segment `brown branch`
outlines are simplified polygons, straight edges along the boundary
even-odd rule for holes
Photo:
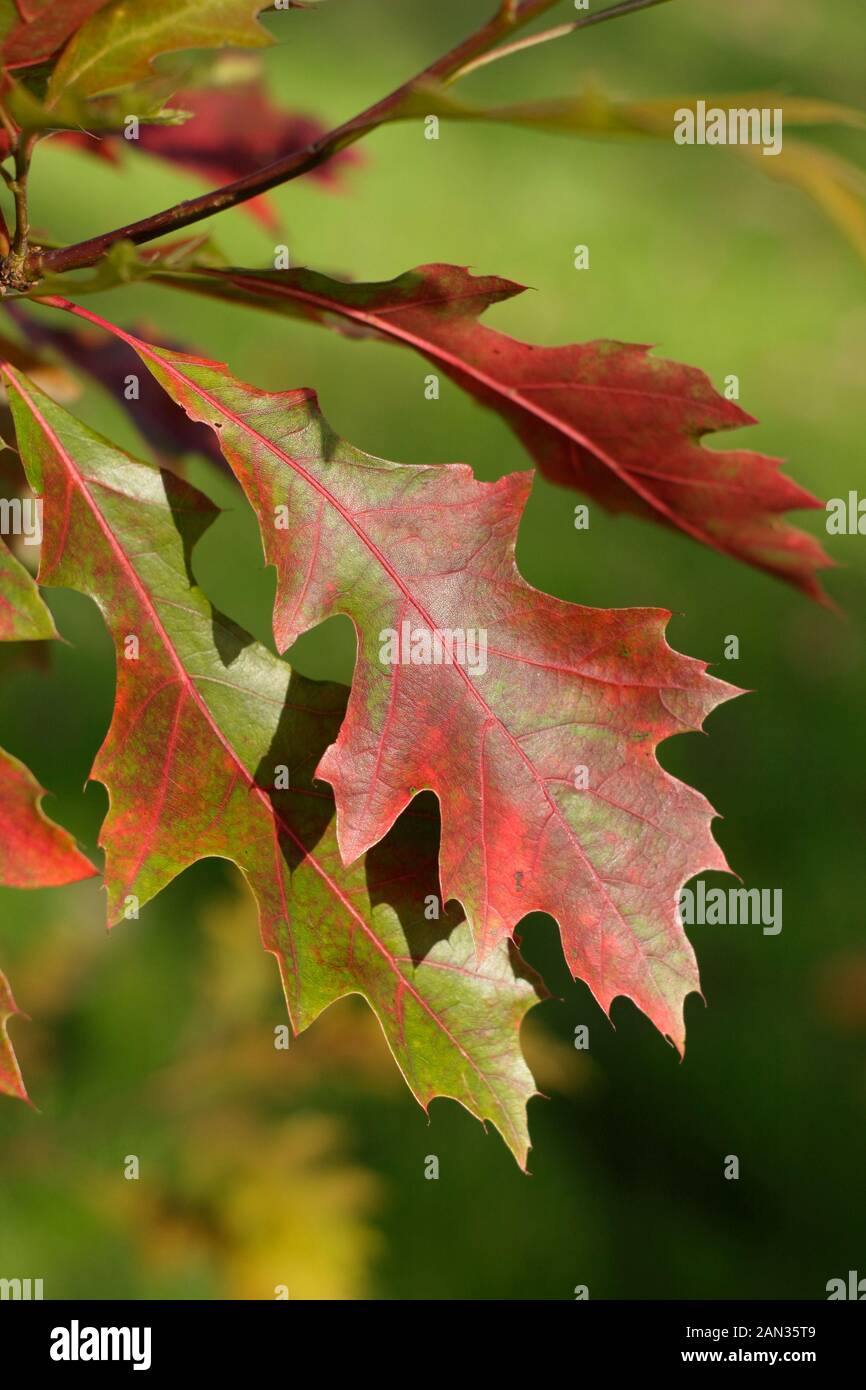
[[[245,201],[304,174],[385,122],[417,84],[448,80],[479,57],[495,49],[497,42],[553,7],[560,0],[521,0],[515,4],[500,4],[496,14],[488,22],[431,65],[373,105],[305,147],[231,183],[178,204],[153,215],[67,247],[31,254],[27,264],[27,276],[33,283],[42,275],[59,273],[94,265],[112,245],[124,240],[142,244],[178,230]],[[578,23],[577,27],[630,13],[660,3],[664,0],[625,0]]]
[[[0,124],[7,134],[15,173],[10,173],[0,162],[0,175],[13,197],[15,212],[15,228],[11,243],[4,218],[0,215],[5,249],[0,266],[0,295],[8,290],[19,291],[26,290],[30,283],[26,266],[30,255],[29,238],[30,231],[27,186],[34,139],[19,132],[4,108],[0,105]]]
[[[14,197],[16,216],[16,224],[12,252],[23,261],[28,254],[30,229],[27,190],[30,162],[33,144],[32,140],[19,139],[15,152],[15,178],[9,185]]]

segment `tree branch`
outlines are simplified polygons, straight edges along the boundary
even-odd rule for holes
[[[25,291],[30,283],[26,269],[30,253],[29,238],[30,231],[27,186],[34,139],[18,131],[4,109],[0,105],[0,122],[8,137],[11,157],[14,163],[14,173],[10,173],[0,161],[0,175],[13,196],[15,211],[15,230],[10,242],[5,220],[0,213],[5,250],[0,265],[0,295],[8,290]]]
[[[439,59],[376,103],[305,147],[229,184],[180,203],[151,216],[66,247],[30,254],[26,268],[31,284],[47,273],[54,274],[93,265],[115,244],[125,240],[141,245],[243,202],[306,173],[385,122],[417,84],[447,80],[459,74],[474,61],[493,50],[498,41],[552,8],[560,0],[518,0],[514,3],[500,3],[495,15],[484,25]],[[575,29],[661,3],[665,0],[625,0],[574,24]]]

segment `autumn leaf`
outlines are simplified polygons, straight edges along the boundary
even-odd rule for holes
[[[736,690],[706,674],[705,664],[673,652],[663,637],[670,614],[652,609],[595,610],[562,602],[532,589],[517,572],[513,547],[532,476],[517,473],[492,484],[479,483],[465,466],[409,467],[368,456],[334,435],[310,391],[267,392],[238,381],[220,364],[165,352],[121,334],[190,418],[210,424],[259,518],[266,558],[278,570],[274,633],[282,652],[304,631],[338,613],[351,617],[359,646],[347,714],[316,770],[336,791],[338,841],[343,864],[352,865],[383,838],[420,789],[434,790],[442,807],[441,896],[462,902],[481,956],[507,940],[524,914],[541,909],[557,919],[569,968],[587,982],[603,1008],[625,993],[681,1048],[684,1036],[683,1001],[698,985],[694,956],[676,915],[681,884],[704,868],[727,868],[709,828],[713,812],[702,796],[669,776],[653,757],[656,744],[676,732],[700,728],[707,714]]]
[[[799,188],[815,202],[849,242],[862,260],[866,263],[866,170],[832,151],[807,142],[788,137],[778,158],[763,160],[759,146],[737,146],[740,155],[775,180]]]
[[[0,678],[19,665],[38,665],[41,643],[57,637],[52,615],[42,598],[31,574],[9,549],[5,541],[0,538]],[[22,496],[25,485],[15,452],[10,449],[0,452],[0,506],[4,513],[4,525],[15,517],[15,508],[20,507],[20,521],[27,520],[30,527],[38,526],[38,513],[34,511],[32,498],[29,502]],[[5,354],[5,345],[0,343],[0,360],[10,360]],[[11,414],[4,410],[10,433],[12,429]]]
[[[176,85],[170,79],[156,79],[127,90],[120,96],[113,95],[92,99],[73,93],[64,93],[55,101],[46,103],[20,83],[7,79],[3,92],[3,105],[17,127],[25,133],[43,135],[53,132],[62,132],[60,138],[68,142],[77,134],[87,140],[89,133],[122,131],[129,118],[131,106],[140,123],[173,126],[182,125],[188,114],[177,106],[167,109],[165,105]],[[10,149],[8,132],[4,130],[4,144],[0,147],[8,153]]]
[[[37,584],[27,569],[12,553],[4,540],[0,539],[0,643],[26,643],[56,638],[57,634],[51,612],[41,597]],[[21,508],[19,515],[23,521],[25,507],[29,506],[31,524],[37,516],[32,499],[28,502],[20,496],[12,496],[18,490],[14,470],[4,468],[0,472],[0,482],[3,486],[4,530],[14,514],[13,508]],[[14,345],[0,340],[0,355],[5,362],[19,358],[27,360],[28,354]]]
[[[166,108],[165,103],[173,89],[174,83],[158,79],[125,91],[122,97],[110,96],[91,100],[72,94],[63,94],[49,106],[27,87],[4,74],[0,80],[0,96],[3,108],[11,119],[8,127],[0,128],[0,159],[9,158],[13,151],[13,135],[16,129],[22,136],[43,138],[52,134],[56,141],[116,165],[119,161],[115,142],[102,137],[125,129],[131,106],[144,130],[153,125],[175,126],[186,120],[186,113],[175,108]]]
[[[700,102],[707,109],[782,111],[782,128],[831,125],[866,128],[866,114],[859,109],[823,99],[791,96],[772,90],[731,91],[697,97],[693,95],[637,100],[616,99],[593,80],[573,95],[536,101],[487,107],[465,102],[442,84],[427,82],[413,86],[391,117],[397,120],[430,112],[457,119],[512,124],[569,134],[602,135],[652,135],[672,141],[679,113],[687,109],[695,113]]]
[[[68,833],[45,817],[40,807],[45,792],[22,763],[0,748],[0,885],[18,888],[55,887],[91,876],[96,872],[90,862],[80,854]],[[32,577],[0,540],[0,641],[26,642],[56,637],[52,615],[42,600]],[[0,971],[0,1093],[27,1099],[22,1077],[5,1027],[8,1019],[18,1013],[7,978]]]
[[[0,886],[25,889],[62,886],[94,876],[97,871],[87,858],[79,852],[71,836],[42,813],[41,804],[45,792],[30,772],[20,761],[0,748]],[[0,1094],[27,1100],[27,1094],[6,1027],[8,1019],[20,1013],[5,975],[0,970]]]
[[[388,282],[350,285],[302,268],[286,271],[219,270],[159,277],[231,302],[249,302],[283,313],[380,337],[416,349],[482,404],[497,411],[515,432],[548,478],[592,497],[614,512],[628,512],[680,529],[694,539],[782,578],[814,598],[823,597],[814,572],[831,563],[818,541],[780,518],[789,509],[821,507],[820,501],[778,472],[779,461],[751,451],[707,449],[701,442],[705,435],[756,423],[741,407],[719,395],[701,370],[652,356],[646,346],[601,340],[558,348],[525,344],[477,321],[489,307],[521,293],[524,287],[497,277],[475,277],[464,268],[437,264],[418,267]]]
[[[77,849],[70,835],[43,815],[40,804],[45,792],[25,766],[6,752],[0,749],[0,885],[27,889],[60,886],[95,875],[95,868]]]
[[[67,832],[44,816],[40,805],[45,792],[24,765],[0,748],[0,885],[17,888],[34,888],[59,886],[79,881],[96,873],[94,867],[78,850]],[[6,1028],[7,1019],[19,1013],[6,977],[0,971],[0,1093],[26,1100],[27,1094]]]
[[[21,23],[21,16],[15,5],[15,0],[0,0],[0,43],[4,42],[9,33]]]
[[[69,88],[84,96],[101,95],[147,79],[152,75],[152,60],[162,54],[195,48],[236,47],[262,47],[273,41],[256,17],[267,6],[260,0],[137,0],[133,6],[126,0],[116,0],[99,10],[79,29],[60,57],[48,85],[49,103]]]
[[[0,1094],[15,1097],[26,1101],[28,1097],[18,1063],[8,1035],[7,1024],[9,1019],[21,1014],[16,1004],[9,984],[4,974],[0,970]]]
[[[41,598],[36,584],[26,569],[11,553],[4,542],[0,540],[0,641],[27,641],[53,638],[57,636],[51,613]]]
[[[344,688],[306,680],[212,609],[190,578],[190,551],[217,515],[211,503],[181,480],[140,463],[94,434],[10,368],[6,373],[21,451],[31,484],[45,501],[41,583],[74,588],[95,598],[113,635],[117,652],[117,692],[112,724],[92,772],[108,788],[110,807],[101,835],[110,923],[123,919],[131,903],[142,906],[187,866],[210,855],[237,863],[257,899],[264,946],[278,958],[292,1025],[299,1032],[339,997],[359,992],[372,1006],[411,1089],[425,1108],[435,1095],[451,1095],[478,1117],[494,1123],[522,1164],[528,1147],[525,1104],[535,1089],[519,1050],[518,1027],[540,986],[507,942],[477,965],[470,930],[455,911],[442,910],[436,875],[436,816],[423,807],[403,819],[367,857],[344,869],[337,845],[332,797],[314,777],[319,756],[336,735],[346,710]]]
[[[51,58],[78,29],[99,10],[106,7],[108,0],[48,0],[38,11],[9,30],[0,54],[2,66],[11,69],[32,66]]]

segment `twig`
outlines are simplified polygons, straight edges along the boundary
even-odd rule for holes
[[[12,194],[15,208],[15,229],[10,246],[4,218],[3,229],[6,236],[7,248],[0,264],[0,293],[5,288],[20,290],[26,289],[31,282],[27,275],[26,264],[30,253],[29,242],[30,231],[27,189],[30,164],[35,137],[24,138],[0,104],[0,123],[8,136],[11,155],[14,161],[14,175],[0,163],[0,175]]]
[[[668,0],[623,0],[623,2],[603,10],[588,14],[581,18],[500,46],[472,60],[453,75],[452,81],[461,79],[484,66],[539,44],[567,36],[579,30],[596,24],[600,22],[668,2]]]
[[[28,176],[33,146],[33,139],[18,142],[15,152],[15,177],[13,182],[9,185],[14,196],[16,215],[16,224],[12,247],[13,254],[22,260],[26,259],[29,248],[29,234],[30,230],[27,191]]]

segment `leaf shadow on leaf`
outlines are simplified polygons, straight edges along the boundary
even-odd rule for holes
[[[459,901],[451,900],[442,905],[440,919],[429,920],[426,915],[426,905],[440,894],[438,865],[441,820],[438,800],[433,792],[425,791],[418,794],[385,837],[366,853],[367,884],[372,905],[386,904],[397,912],[414,965],[418,966],[434,949],[464,923],[465,915]],[[547,992],[537,972],[522,959],[516,940],[507,942],[510,965],[515,978],[528,981],[541,999]],[[412,865],[411,878],[404,873],[407,863]]]
[[[441,899],[438,868],[440,825],[438,801],[432,792],[423,792],[416,797],[384,838],[366,853],[366,877],[371,904],[375,907],[385,903],[397,913],[413,963],[416,967],[464,921],[464,914],[457,901],[442,904],[439,919],[427,917],[428,904]],[[406,865],[411,865],[411,878],[406,875]]]
[[[159,468],[165,489],[165,499],[182,548],[185,574],[191,588],[197,584],[192,565],[192,553],[198,541],[213,523],[216,510],[208,505],[203,507],[201,494],[169,469]],[[214,610],[213,615],[214,638],[216,642],[217,630],[221,625],[235,630],[239,638],[244,638],[244,645],[251,643],[253,639],[235,624]]]
[[[245,650],[255,645],[255,640],[252,635],[226,616],[214,610],[211,628],[214,645],[227,671],[239,658]]]
[[[277,823],[280,852],[289,873],[294,874],[306,856],[316,854],[339,879],[339,864],[332,862],[335,850],[332,829],[336,813],[333,795],[328,784],[315,778],[315,771],[326,748],[336,739],[344,714],[348,691],[338,683],[314,681],[292,670],[284,702],[269,746],[254,772],[255,784],[267,793]],[[365,854],[364,874],[371,909],[387,905],[397,916],[409,956],[416,967],[465,920],[459,903],[453,902],[440,906],[438,918],[429,919],[424,913],[428,903],[440,900],[438,867],[440,824],[438,801],[431,791],[418,795],[385,837]],[[232,621],[215,614],[213,638],[222,657],[229,666],[253,639]],[[289,769],[289,788],[277,790],[273,771],[280,765]]]
[[[336,736],[345,708],[346,693],[340,686],[333,686],[336,701],[328,700],[320,709],[311,697],[313,689],[324,694],[325,683],[314,682],[292,670],[288,683],[285,700],[268,749],[254,772],[254,781],[268,796],[277,824],[281,854],[290,872],[295,873],[306,854],[313,855],[335,817],[335,804],[328,786],[314,781],[313,773],[325,748]],[[288,768],[289,788],[279,790],[275,785],[275,767]]]

